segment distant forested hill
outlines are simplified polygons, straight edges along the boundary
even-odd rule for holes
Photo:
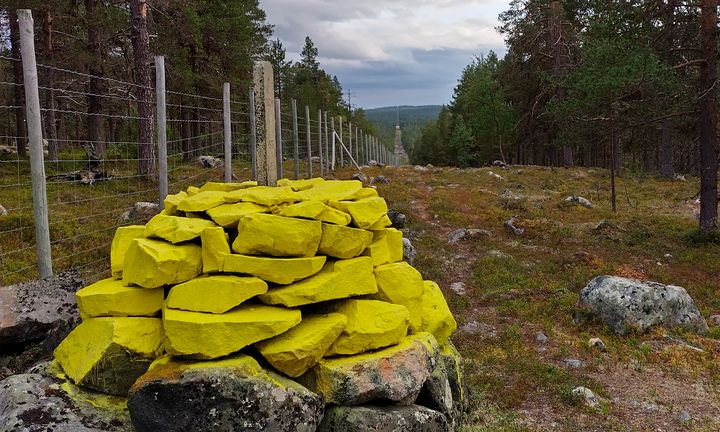
[[[393,143],[398,112],[399,108],[400,125],[403,132],[403,143],[407,152],[410,153],[413,145],[420,137],[423,129],[428,122],[435,120],[443,107],[439,105],[428,105],[426,106],[413,106],[387,107],[365,110],[365,117],[372,122],[376,126],[379,137],[384,144],[389,145]]]

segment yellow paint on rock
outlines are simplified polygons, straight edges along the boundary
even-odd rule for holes
[[[159,356],[162,352],[163,331],[161,319],[155,318],[147,318],[129,317],[115,318],[104,317],[85,320],[69,334],[54,351],[54,357],[63,369],[66,375],[79,385],[92,378],[93,371],[98,367],[102,367],[107,355],[110,355],[119,348],[138,356],[151,359]]]
[[[376,267],[390,262],[390,253],[386,236],[376,232],[370,245],[363,251],[362,255],[372,258],[373,264]]]
[[[272,289],[259,298],[263,303],[275,305],[281,304],[290,307],[318,303],[326,301],[376,293],[377,290],[371,259],[366,257],[360,257],[353,259],[327,262],[321,271],[316,275],[281,288]]]
[[[347,325],[339,337],[326,353],[325,356],[342,355],[355,355],[371,350],[385,347],[396,344],[407,335],[409,320],[409,312],[405,306],[374,300],[349,299],[335,304],[330,309],[347,317]]]
[[[219,225],[225,228],[237,229],[238,221],[245,215],[257,213],[264,213],[268,211],[268,207],[248,202],[238,202],[240,203],[226,204],[214,208],[207,211],[207,214]]]
[[[223,268],[223,272],[228,273],[238,273],[256,276],[266,281],[278,284],[287,285],[299,280],[307,278],[321,271],[326,261],[326,257],[322,256],[295,258],[276,258],[260,257],[232,254],[225,257]]]
[[[440,344],[445,344],[450,337],[457,330],[457,324],[440,288],[435,282],[429,281],[424,281],[424,287],[422,299],[422,323],[419,330],[432,333]]]
[[[146,237],[146,230],[145,226],[128,226],[118,228],[115,233],[111,246],[110,259],[112,276],[117,279],[121,279],[125,255],[133,240],[137,238],[142,238]]]
[[[270,206],[300,201],[300,199],[291,187],[258,186],[246,189],[229,192],[226,196],[227,203],[246,202],[250,202],[265,206]]]
[[[326,255],[341,259],[350,259],[361,255],[366,248],[371,244],[373,237],[373,233],[369,231],[342,226],[327,224],[323,224],[322,230],[322,238],[318,250],[319,254]]]
[[[316,177],[317,178],[292,180],[288,179],[281,179],[277,181],[277,186],[282,187],[289,186],[295,191],[300,191],[309,189],[313,187],[317,184],[326,181],[322,178]]]
[[[188,192],[182,191],[178,193],[173,195],[169,195],[164,199],[163,204],[165,214],[170,215],[174,215],[178,212],[177,208],[180,203],[189,197]]]
[[[355,201],[333,201],[329,203],[330,206],[347,213],[351,215],[353,225],[362,229],[369,229],[387,215],[388,208],[385,199],[378,197],[366,198]]]
[[[180,309],[189,311],[222,314],[256,296],[267,292],[268,286],[266,282],[256,277],[243,277],[231,275],[213,275],[215,276],[199,277],[173,287],[170,291],[166,300],[167,308]]]
[[[393,224],[389,217],[385,213],[378,221],[370,227],[367,229],[371,230],[376,231],[382,230],[387,227],[389,227]]]
[[[127,285],[134,284],[146,288],[153,288],[185,282],[201,274],[202,268],[202,248],[198,245],[190,243],[179,245],[173,245],[164,241],[151,239],[134,239],[128,251],[124,260],[123,283]]]
[[[391,263],[403,261],[404,256],[403,253],[403,236],[402,232],[396,229],[392,228],[388,228],[382,231],[382,235],[384,235],[386,239],[388,250],[389,255],[388,256]]]
[[[232,246],[232,250],[238,254],[257,255],[266,255],[280,257],[310,257],[316,255],[322,234],[321,222],[317,221],[298,219],[259,213],[244,216],[238,223],[238,236]]]
[[[256,181],[247,181],[240,183],[229,183],[209,182],[202,186],[199,190],[199,192],[215,191],[222,192],[230,192],[241,189],[258,186]]]
[[[377,294],[371,297],[376,299],[405,306],[410,311],[410,332],[418,332],[422,324],[422,302],[424,285],[422,277],[420,273],[406,262],[400,262],[379,266],[374,269],[375,277],[377,282],[378,290]]]
[[[351,198],[363,188],[362,182],[355,180],[344,181],[340,180],[330,180],[316,183],[312,188],[296,193],[302,201],[319,201],[323,202],[347,200]]]
[[[347,324],[347,319],[343,314],[331,313],[324,315],[312,315],[304,316],[300,324],[286,332],[271,339],[257,343],[256,346],[265,359],[274,367],[281,372],[291,377],[299,377],[318,362],[324,355],[327,350],[336,340]]]
[[[156,237],[161,238],[175,244],[189,241],[200,237],[202,231],[207,228],[211,228],[217,226],[214,222],[202,219],[173,216],[169,216],[160,214],[153,217],[146,226],[146,233],[148,237]]]
[[[189,197],[179,203],[176,210],[187,212],[204,212],[211,209],[226,203],[225,198],[227,192],[217,191],[203,191]]]
[[[346,199],[347,201],[353,201],[368,198],[378,197],[379,195],[376,189],[372,187],[364,187],[357,192]]]
[[[223,268],[225,257],[231,253],[230,249],[228,236],[224,229],[219,227],[209,228],[202,231],[201,235],[202,253],[203,273],[221,272]]]
[[[111,316],[115,317],[134,316],[154,316],[162,309],[164,293],[162,288],[152,289],[147,289],[136,287],[127,287],[120,281],[111,278],[99,281],[76,292],[77,305],[83,320],[94,317]]]
[[[242,305],[224,314],[211,314],[178,310],[165,307],[163,311],[163,321],[166,338],[166,351],[172,355],[183,355],[206,359],[218,358],[236,352],[253,343],[279,335],[300,323],[301,319],[301,311],[262,305]]]
[[[187,192],[189,196],[192,196],[200,192],[200,188],[194,186],[190,186],[187,188]]]
[[[295,217],[311,219],[342,226],[346,226],[350,224],[351,218],[349,214],[330,207],[319,201],[304,201],[283,208],[279,210],[278,215],[286,217]]]

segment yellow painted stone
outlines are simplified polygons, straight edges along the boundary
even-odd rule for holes
[[[200,192],[200,188],[194,186],[190,186],[187,188],[187,192],[189,196],[191,196],[196,194]]]
[[[295,258],[275,258],[248,256],[243,255],[232,254],[225,257],[223,268],[223,272],[228,273],[238,273],[256,276],[266,281],[278,284],[286,285],[311,276],[321,271],[326,261],[326,257],[322,256]]]
[[[127,285],[133,284],[146,288],[156,288],[166,285],[181,283],[192,279],[200,274],[202,269],[202,251],[200,246],[192,243],[177,245],[173,245],[164,241],[151,239],[135,239],[128,250],[124,262],[123,283]]]
[[[390,263],[403,261],[403,236],[402,232],[396,229],[392,228],[389,228],[382,230],[381,235],[385,237],[387,244],[389,256],[389,261]]]
[[[257,186],[257,181],[247,181],[240,183],[229,183],[209,182],[202,186],[199,190],[199,192],[213,191],[226,192],[231,192],[236,190],[248,188]]]
[[[262,305],[242,305],[229,312],[222,314],[211,314],[178,310],[165,307],[163,311],[163,322],[166,338],[166,351],[172,355],[184,355],[207,359],[217,358],[236,352],[253,343],[279,335],[300,323],[301,319],[301,311]]]
[[[321,241],[319,246],[318,253],[341,259],[348,259],[360,256],[363,252],[370,244],[373,238],[373,233],[369,231],[355,228],[328,224],[323,224],[323,232]]]
[[[232,250],[238,254],[257,255],[267,255],[279,257],[310,257],[316,254],[322,235],[322,225],[320,221],[306,220],[259,213],[244,216],[238,223],[238,235],[232,246]]]
[[[85,320],[69,334],[54,351],[54,357],[69,378],[79,385],[87,385],[95,388],[103,383],[97,382],[99,373],[113,366],[113,362],[128,354],[132,357],[149,359],[153,359],[161,354],[163,349],[163,332],[162,321],[158,318],[122,317],[102,317]],[[118,376],[123,372],[117,371]]]
[[[389,227],[393,224],[389,217],[386,214],[380,218],[380,220],[374,224],[369,228],[367,229],[371,230],[376,231],[382,230],[387,227]]]
[[[353,225],[362,229],[370,229],[387,214],[388,209],[385,200],[379,197],[373,197],[371,198],[366,198],[355,201],[331,201],[329,205],[337,209],[345,212],[351,215]]]
[[[231,253],[230,249],[228,236],[225,232],[223,228],[217,227],[213,228],[206,228],[201,234],[203,273],[221,272],[223,268],[225,257]]]
[[[351,219],[351,215],[330,207],[319,201],[303,201],[280,209],[278,213],[280,216],[305,218],[317,220],[328,223],[344,226],[350,225]]]
[[[219,225],[225,228],[237,228],[238,221],[245,215],[257,213],[263,213],[268,211],[268,207],[248,202],[238,202],[240,203],[227,204],[221,205],[207,211],[207,214]]]
[[[350,180],[346,181],[338,180],[330,180],[316,183],[312,188],[298,192],[297,195],[304,201],[319,201],[323,202],[338,201],[349,199],[361,190],[363,186],[361,181],[355,180]]]
[[[178,212],[177,208],[180,203],[189,197],[188,192],[182,191],[178,193],[173,195],[169,195],[164,199],[163,204],[165,214],[170,215],[174,215]]]
[[[199,277],[173,287],[170,291],[166,300],[167,308],[180,309],[189,311],[222,314],[250,299],[258,295],[267,292],[268,286],[266,282],[256,277],[243,277],[231,275],[216,275],[212,276]]]
[[[390,262],[390,253],[386,236],[376,234],[373,239],[370,245],[363,251],[362,255],[365,256],[371,257],[373,261],[373,265],[376,267]]]
[[[316,275],[280,288],[272,289],[259,298],[263,303],[276,305],[280,304],[291,307],[317,303],[326,301],[376,293],[377,289],[371,260],[365,256],[353,259],[327,262],[321,271]]]
[[[281,179],[277,181],[277,186],[282,187],[289,186],[295,191],[299,191],[309,189],[315,185],[321,182],[326,181],[322,178],[313,178],[311,179],[297,179],[299,180]]]
[[[204,192],[199,192],[196,194],[187,198],[179,203],[177,207],[177,210],[185,212],[203,212],[226,203],[225,198],[227,192],[215,191],[206,191]]]
[[[112,276],[117,279],[121,279],[124,260],[127,250],[134,239],[146,237],[146,231],[145,226],[128,226],[124,227],[119,227],[116,231],[111,246],[110,260]]]
[[[259,186],[246,189],[229,192],[226,196],[226,201],[230,203],[239,202],[252,202],[261,205],[270,206],[300,201],[300,199],[290,186],[282,187]]]
[[[199,237],[204,229],[218,226],[214,222],[202,219],[162,215],[156,215],[150,220],[146,226],[146,233],[148,237],[158,237],[166,240],[174,244],[193,240]]]
[[[386,264],[375,268],[374,272],[378,287],[378,293],[372,297],[384,301],[405,306],[410,311],[410,332],[418,332],[422,323],[422,301],[424,285],[422,277],[420,273],[406,262],[397,262],[399,263]]]
[[[335,341],[344,329],[347,323],[347,319],[343,314],[331,313],[324,315],[312,315],[304,316],[302,322],[288,331],[271,339],[259,342],[256,346],[263,357],[277,370],[291,377],[299,377],[318,362],[324,355],[327,350]]]
[[[431,281],[424,281],[424,287],[422,299],[422,323],[419,331],[431,332],[442,346],[457,329],[457,324],[455,319],[447,304],[442,291],[436,283]]]
[[[379,195],[376,188],[369,187],[364,187],[354,194],[345,199],[351,201],[367,198],[378,197]]]
[[[109,316],[119,317],[128,316],[154,316],[161,310],[164,297],[163,288],[149,289],[124,286],[122,282],[111,278],[99,281],[76,292],[77,305],[83,320],[94,317]]]
[[[374,300],[349,299],[335,304],[330,309],[347,317],[347,325],[339,337],[328,350],[324,356],[360,354],[367,351],[397,344],[407,335],[409,320],[409,312],[405,306]]]

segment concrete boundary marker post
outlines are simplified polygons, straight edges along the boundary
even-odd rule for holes
[[[260,185],[275,186],[277,182],[276,135],[274,107],[274,81],[272,65],[266,61],[255,62],[253,73],[254,80],[256,132],[257,180]]]
[[[249,110],[250,126],[249,149],[251,160],[251,179],[257,182],[257,141],[256,126],[255,103],[255,97],[254,88],[249,88]]]
[[[158,160],[159,203],[162,209],[165,197],[168,195],[168,177],[167,154],[167,134],[166,111],[165,67],[165,60],[164,56],[155,56],[156,80],[156,86],[157,140],[158,150],[157,154]]]
[[[325,162],[326,160],[325,169],[326,174],[329,170],[330,163],[329,152],[329,137],[328,120],[327,111],[324,111],[323,113],[324,119],[323,117],[324,125],[323,127],[324,131],[324,140]]]
[[[275,100],[275,119],[276,141],[276,155],[277,175],[277,179],[280,179],[284,177],[283,170],[283,153],[282,130],[282,122],[281,101],[278,97]]]
[[[312,152],[311,124],[310,117],[310,113],[309,106],[305,105],[306,130],[307,152],[308,174],[308,179],[313,177]]]
[[[292,99],[292,106],[293,128],[293,143],[294,173],[294,177],[296,180],[300,178],[299,171],[299,137],[298,120],[297,103],[296,99]]]
[[[320,176],[322,177],[324,174],[324,161],[323,144],[322,146],[323,141],[322,134],[323,136],[322,115],[322,111],[318,108],[318,140],[319,162]]]
[[[228,183],[232,182],[232,152],[231,129],[230,94],[230,83],[223,83],[223,112],[224,134],[224,158],[225,156],[224,164],[225,168],[224,177],[225,182]]]
[[[37,69],[34,41],[34,25],[31,9],[19,9],[17,13],[20,34],[21,52],[26,105],[26,117],[29,145],[33,199],[34,219],[36,242],[37,263],[40,277],[44,279],[53,276],[51,246],[49,230],[46,182],[45,175],[41,112],[40,108]]]

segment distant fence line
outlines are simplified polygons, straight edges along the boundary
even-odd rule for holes
[[[271,186],[280,178],[306,178],[325,175],[339,167],[367,165],[372,161],[396,166],[401,161],[376,138],[324,109],[315,112],[293,100],[283,103],[275,97],[272,68],[266,61],[255,64],[253,88],[236,93],[225,82],[219,96],[192,94],[169,90],[164,86],[165,62],[161,56],[155,59],[156,85],[150,89],[151,100],[140,101],[133,96],[139,84],[36,63],[32,16],[30,10],[18,10],[18,19],[21,30],[21,59],[0,55],[0,66],[4,69],[17,63],[23,66],[23,83],[0,79],[0,91],[5,92],[8,103],[0,102],[0,121],[6,120],[6,133],[0,135],[0,285],[53,275],[54,269],[78,268],[87,282],[107,276],[109,249],[115,229],[133,222],[123,215],[137,202],[157,202],[161,207],[164,196],[207,181],[230,181],[249,178]],[[151,103],[155,109],[152,143],[139,143],[140,122],[154,120],[138,115],[137,103]],[[155,171],[140,175],[137,166],[142,162],[138,145],[153,145]],[[102,139],[91,139],[85,125],[91,116],[99,119]],[[103,93],[91,93],[86,87],[87,80],[102,80],[113,86]],[[90,96],[102,100],[102,111],[93,113],[86,108]],[[16,123],[23,121],[28,134],[11,133],[13,117]],[[25,106],[12,102],[12,92],[24,90]],[[16,151],[28,142],[29,159]],[[202,166],[196,159],[201,156],[208,156]]]

